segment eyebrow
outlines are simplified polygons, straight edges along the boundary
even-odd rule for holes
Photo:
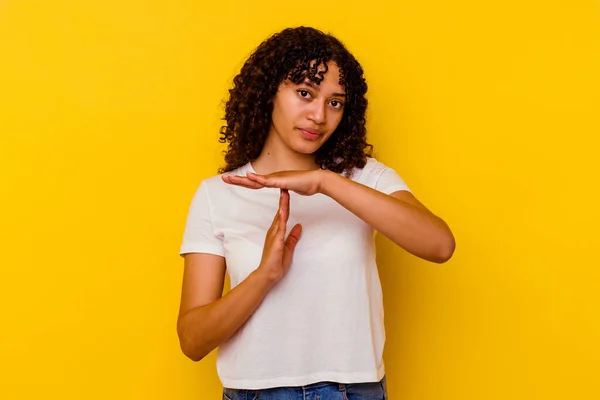
[[[313,88],[316,90],[319,90],[319,87],[313,82],[307,79],[307,80],[304,81],[304,84]],[[346,93],[332,93],[333,96],[344,97],[346,96]]]

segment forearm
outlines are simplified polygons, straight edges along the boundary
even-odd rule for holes
[[[330,197],[368,224],[373,228],[407,251],[421,258],[435,262],[445,262],[450,258],[454,250],[454,238],[446,223],[421,205],[406,202],[326,170],[322,182],[322,193]]]
[[[246,322],[259,306],[273,285],[275,281],[259,270],[255,270],[243,281],[223,297],[211,303],[192,309],[180,318],[178,325],[178,332],[182,350],[186,356],[195,361],[199,361],[222,343],[228,339]]]

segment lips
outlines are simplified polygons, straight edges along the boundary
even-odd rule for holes
[[[299,130],[303,137],[310,140],[314,140],[318,139],[321,135],[321,133],[315,130],[311,129],[299,128]]]
[[[320,135],[319,131],[311,129],[300,128],[300,130],[304,131],[308,133],[316,135]]]

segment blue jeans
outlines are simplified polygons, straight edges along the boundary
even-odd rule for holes
[[[347,384],[342,384],[330,382],[321,382],[299,387],[282,387],[258,390],[232,389],[224,388],[223,393],[223,400],[387,400],[386,383],[385,377],[379,382]]]

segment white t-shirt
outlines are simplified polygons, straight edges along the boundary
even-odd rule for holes
[[[288,231],[297,223],[302,223],[303,231],[294,253],[293,262],[287,274],[274,286],[254,313],[236,333],[218,348],[217,371],[224,387],[255,390],[283,386],[300,386],[322,381],[331,381],[343,383],[376,382],[384,377],[383,352],[385,337],[382,292],[376,262],[373,229],[330,197],[321,194],[303,196],[290,192],[290,212]],[[180,253],[209,253],[225,257],[232,288],[244,280],[260,263],[266,233],[277,211],[280,190],[272,188],[253,190],[224,183],[219,175],[203,180],[194,196],[190,207]],[[351,179],[387,194],[409,189],[398,173],[370,157],[364,169],[356,169]],[[228,174],[244,175],[253,169],[249,163]]]

